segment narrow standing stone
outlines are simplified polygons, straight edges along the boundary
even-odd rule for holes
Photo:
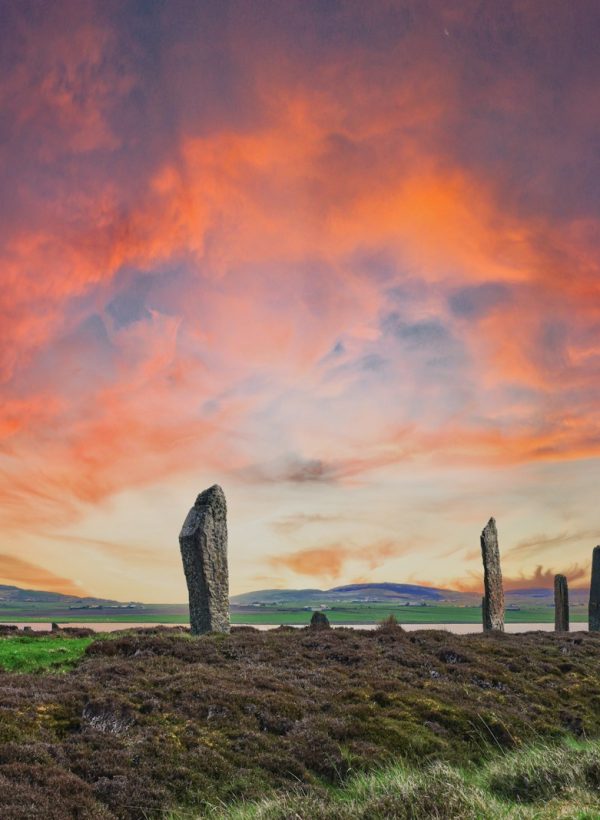
[[[555,632],[569,632],[569,610],[568,587],[567,578],[563,575],[557,574],[554,578],[555,621]]]
[[[221,487],[215,485],[200,494],[187,516],[179,537],[183,565],[189,594],[191,633],[196,635],[211,632],[230,632],[227,548],[227,510],[225,496]]]
[[[484,622],[484,631],[504,631],[504,597],[498,542],[498,538],[495,519],[491,518],[482,532],[480,539],[484,571],[485,604],[483,608]]]
[[[593,551],[591,579],[589,603],[589,631],[600,631],[600,546],[596,546]]]

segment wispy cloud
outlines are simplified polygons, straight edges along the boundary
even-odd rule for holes
[[[413,548],[391,540],[380,540],[375,542],[361,546],[351,546],[340,543],[333,543],[315,547],[298,550],[290,553],[270,556],[269,564],[276,569],[280,570],[284,568],[297,574],[334,580],[340,577],[342,573],[350,563],[364,564],[368,569],[373,570],[385,563],[388,559],[397,557]]]
[[[0,554],[0,579],[5,583],[26,588],[63,593],[82,597],[86,594],[77,583],[70,579],[58,575],[38,565],[8,554]]]
[[[506,557],[512,560],[519,559],[523,560],[568,545],[586,543],[592,548],[600,539],[600,530],[583,530],[575,532],[564,531],[554,535],[550,535],[542,533],[519,541],[516,546],[506,551]]]
[[[271,522],[270,526],[275,531],[282,534],[291,534],[311,525],[334,524],[338,523],[343,520],[341,516],[337,515],[331,515],[304,513],[299,513],[279,518]]]

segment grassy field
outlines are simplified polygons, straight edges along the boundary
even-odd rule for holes
[[[36,672],[49,670],[56,671],[65,671],[73,667],[83,654],[92,641],[92,638],[71,638],[55,636],[41,637],[24,636],[20,635],[0,639],[0,669],[11,672]]]
[[[0,623],[34,623],[56,621],[60,623],[147,623],[188,624],[188,612],[185,606],[154,605],[142,610],[77,610],[59,609],[49,604],[36,604],[34,608],[20,604],[0,608]],[[366,604],[341,604],[325,611],[331,623],[356,625],[378,623],[393,613],[400,623],[413,624],[443,623],[481,623],[481,610],[477,607],[464,607],[448,605],[404,606],[389,604],[370,603]],[[253,625],[308,624],[313,612],[295,606],[281,607],[273,606],[253,610],[232,608],[231,615],[232,623]],[[506,623],[551,623],[554,619],[554,609],[547,606],[529,606],[516,611],[506,610]],[[574,624],[587,622],[587,609],[581,605],[571,609],[571,619]]]
[[[391,615],[395,616],[399,623],[412,624],[427,624],[434,623],[445,624],[454,623],[481,624],[481,609],[473,607],[460,607],[444,605],[413,606],[409,607],[384,604],[362,604],[336,607],[324,612],[331,623],[356,625],[378,623]],[[232,612],[232,622],[240,624],[308,624],[313,614],[311,611],[297,610],[277,610],[265,608],[256,613],[246,613]],[[516,611],[506,611],[506,623],[549,623],[554,621],[554,609],[544,606],[526,608]],[[587,620],[587,612],[581,608],[573,610],[572,617],[574,624],[579,616],[583,622]]]
[[[57,635],[0,637],[0,651],[0,675],[0,817],[21,820],[35,816],[60,820],[77,816],[98,820],[152,820],[157,817],[324,820],[407,818],[600,818],[600,634],[455,635],[433,629],[409,633],[389,624],[377,630],[280,630],[261,632],[239,627],[229,635],[193,637],[174,629],[143,630],[94,639]]]

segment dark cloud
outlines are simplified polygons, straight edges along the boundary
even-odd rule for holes
[[[436,319],[409,322],[401,318],[399,314],[394,312],[387,315],[382,321],[382,328],[385,333],[391,334],[409,346],[417,348],[425,346],[440,348],[451,340],[451,333],[442,322]]]
[[[411,321],[404,318],[397,312],[393,312],[386,315],[381,322],[381,327],[385,335],[392,336],[401,345],[408,355],[416,357],[418,362],[434,371],[442,373],[459,368],[464,358],[462,346],[460,342],[445,323],[437,318],[425,319],[417,321]]]
[[[125,327],[130,324],[150,317],[147,302],[152,285],[151,279],[146,275],[137,275],[126,285],[120,288],[115,296],[107,305],[106,310],[114,321],[117,328]]]
[[[315,483],[335,483],[339,476],[339,469],[335,465],[327,463],[320,459],[303,458],[295,455],[288,455],[269,463],[259,464],[248,466],[239,471],[240,477],[244,480],[252,482],[268,482]]]
[[[484,317],[493,311],[500,308],[511,299],[511,293],[508,287],[500,283],[489,282],[480,285],[468,286],[455,290],[449,297],[448,301],[452,313],[461,318],[476,320]]]

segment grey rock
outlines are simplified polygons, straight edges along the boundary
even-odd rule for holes
[[[498,541],[498,537],[495,519],[491,518],[482,532],[480,540],[484,570],[484,598],[483,615],[484,621],[483,626],[485,631],[504,631],[504,598]]]
[[[327,617],[323,612],[315,611],[311,617],[310,628],[315,630],[330,629],[330,623]]]
[[[189,593],[191,633],[196,635],[211,632],[230,632],[227,548],[227,509],[225,496],[221,487],[215,485],[200,494],[187,516],[179,536],[181,555]]]
[[[596,546],[593,551],[591,580],[589,604],[589,631],[600,631],[600,546]]]
[[[554,578],[555,621],[555,632],[569,632],[569,609],[568,586],[567,578],[563,575],[557,574]]]

